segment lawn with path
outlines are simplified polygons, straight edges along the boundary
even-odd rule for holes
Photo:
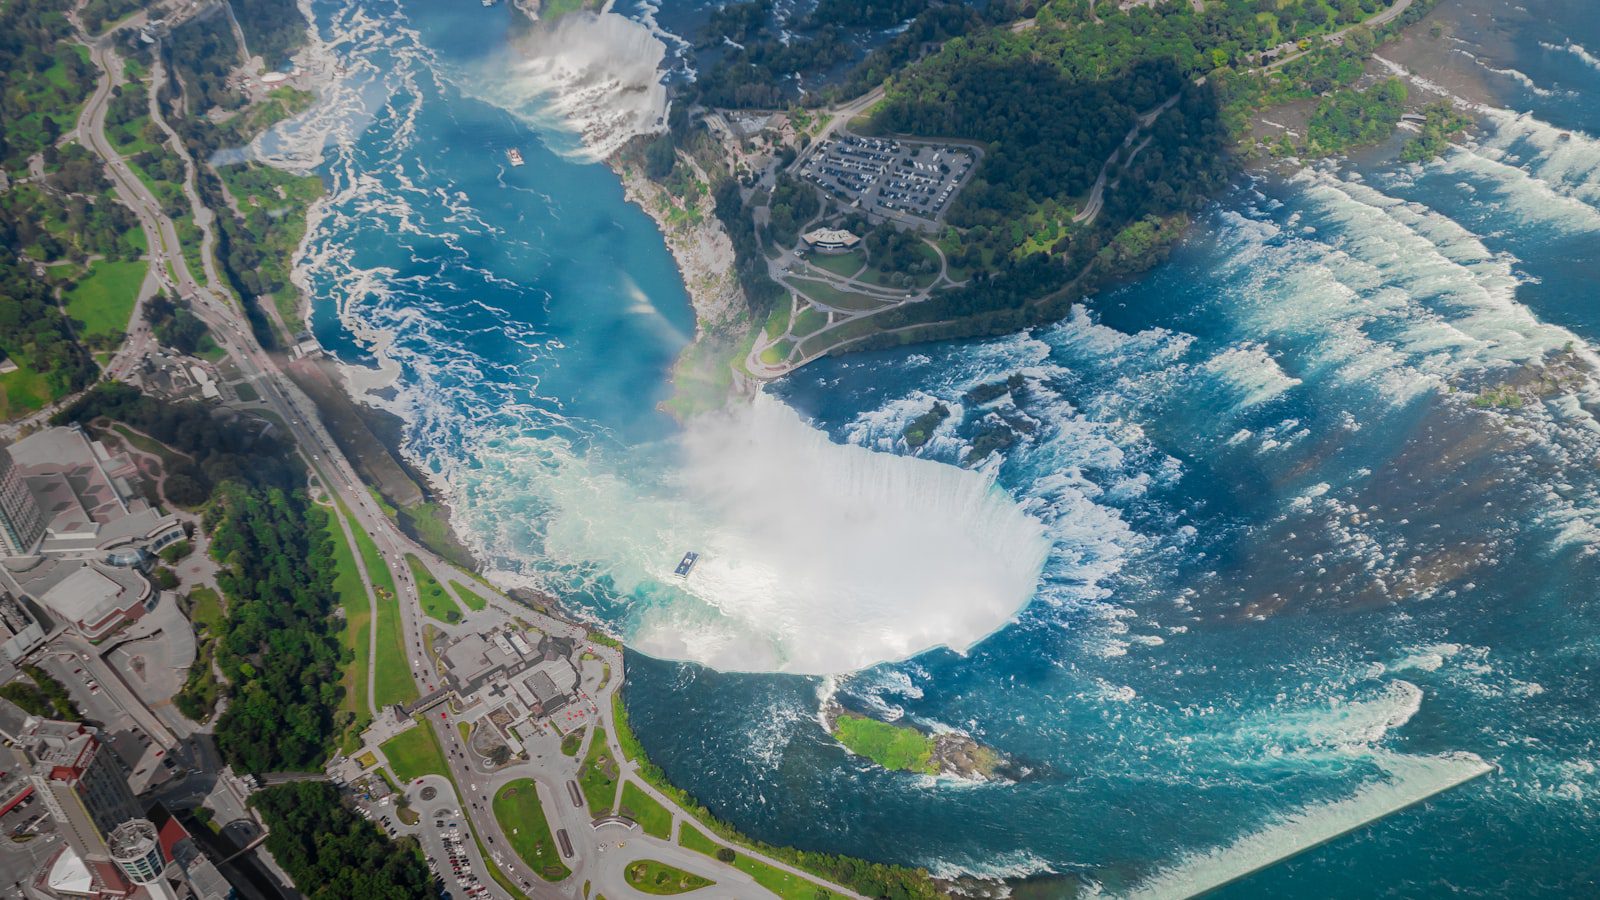
[[[630,780],[623,785],[620,813],[634,820],[647,834],[665,840],[670,839],[672,824],[672,815],[659,801],[647,794]]]
[[[611,812],[615,801],[618,766],[610,753],[604,728],[596,727],[589,749],[580,768],[579,783],[593,817],[599,818]]]
[[[431,617],[440,621],[453,624],[461,619],[462,615],[459,607],[423,562],[415,554],[406,554],[406,560],[417,586],[417,590],[424,612]]]
[[[800,293],[822,305],[836,309],[852,311],[870,311],[891,304],[893,300],[878,298],[864,294],[845,291],[819,280],[803,278],[792,278],[787,283]]]
[[[353,519],[341,500],[339,509],[351,523],[357,546],[377,598],[377,646],[373,677],[376,703],[380,708],[416,699],[419,695],[408,665],[395,582],[392,574],[371,536]]]
[[[680,830],[680,845],[684,847],[718,859],[751,876],[759,885],[786,900],[812,900],[836,896],[817,883],[755,859],[736,849],[725,848],[689,823],[684,823]],[[731,849],[733,853],[732,862],[727,861],[725,853],[718,858],[718,850]]]
[[[497,821],[513,849],[526,864],[547,881],[558,882],[570,877],[571,871],[562,861],[538,796],[535,781],[523,777],[507,783],[498,790],[493,799],[492,808]]]
[[[344,628],[341,634],[341,642],[350,661],[345,667],[342,683],[345,691],[338,711],[352,715],[352,723],[346,731],[344,742],[346,752],[353,750],[360,740],[360,734],[371,721],[371,713],[367,705],[367,688],[370,665],[370,649],[371,607],[366,587],[356,563],[354,550],[339,523],[330,517],[328,533],[334,548],[335,575],[334,588],[339,597],[344,616]]]

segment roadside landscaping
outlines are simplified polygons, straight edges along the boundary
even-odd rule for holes
[[[592,815],[597,818],[611,813],[616,794],[616,783],[619,772],[617,762],[612,758],[607,745],[605,729],[597,727],[580,770],[579,783]]]
[[[628,884],[643,893],[655,895],[669,895],[685,893],[713,884],[711,880],[655,860],[640,860],[629,865],[625,873]]]
[[[552,882],[562,881],[571,875],[570,869],[562,862],[537,793],[536,782],[525,778],[512,781],[503,786],[495,795],[492,806],[497,821],[518,856],[543,878]]]

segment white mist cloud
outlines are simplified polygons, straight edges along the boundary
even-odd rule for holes
[[[661,70],[667,47],[646,25],[614,13],[579,12],[563,16],[552,25],[538,24],[513,44],[508,57],[493,60],[480,73],[485,98],[541,127],[552,127],[581,137],[582,147],[571,154],[596,160],[605,158],[636,135],[665,131],[668,101]]]
[[[681,467],[662,487],[643,488],[634,472],[599,472],[592,461],[567,460],[538,470],[550,474],[545,551],[560,562],[595,562],[630,599],[626,626],[635,645],[652,655],[696,661],[724,670],[825,674],[849,672],[941,645],[962,651],[1008,622],[1031,597],[1050,546],[1041,524],[980,474],[934,462],[835,444],[782,403],[763,394],[749,406],[693,420],[676,449]],[[671,574],[687,549],[703,555],[687,581]]]

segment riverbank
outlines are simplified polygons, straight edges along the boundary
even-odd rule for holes
[[[690,155],[678,152],[678,165],[691,170],[690,188],[679,194],[648,177],[626,148],[606,161],[623,185],[625,199],[637,206],[652,219],[672,255],[694,311],[696,325],[693,340],[683,351],[673,368],[674,395],[662,407],[681,420],[698,411],[720,407],[729,396],[750,392],[755,382],[740,364],[754,328],[747,317],[748,301],[735,273],[736,259],[732,240],[715,213],[710,177]]]

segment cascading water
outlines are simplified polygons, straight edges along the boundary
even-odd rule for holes
[[[509,50],[476,73],[484,98],[541,127],[551,127],[578,135],[582,145],[565,151],[574,158],[595,161],[606,158],[635,136],[665,131],[668,100],[661,67],[668,48],[646,25],[618,14],[583,12],[567,14],[550,25],[538,23],[512,44]]]
[[[1050,545],[1042,525],[981,474],[949,465],[834,443],[779,401],[763,395],[746,405],[691,420],[679,441],[615,455],[597,450],[580,459],[549,441],[533,446],[519,441],[478,450],[479,467],[460,473],[467,484],[463,517],[482,524],[486,537],[508,515],[501,499],[515,483],[517,496],[537,495],[542,530],[532,547],[519,531],[493,550],[528,567],[543,562],[602,571],[611,588],[633,598],[623,613],[632,644],[657,656],[701,662],[724,670],[845,673],[941,645],[961,651],[1005,624],[1031,598]],[[672,569],[686,549],[703,554],[688,580],[673,578]],[[669,473],[658,481],[647,476],[655,468]]]

